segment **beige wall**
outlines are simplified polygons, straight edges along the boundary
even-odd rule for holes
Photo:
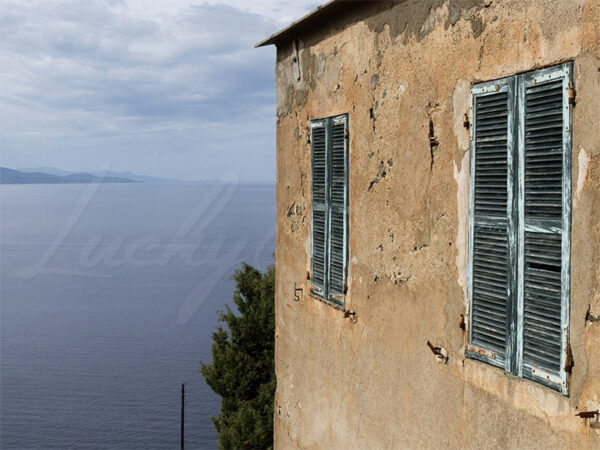
[[[600,448],[600,432],[575,415],[579,410],[600,409],[600,312],[600,0],[461,0],[416,2],[409,0],[390,8],[375,1],[321,27],[317,33],[299,35],[302,81],[297,81],[290,45],[278,48],[277,77],[277,150],[276,365],[278,384],[275,409],[275,440],[277,448],[533,447]],[[462,123],[469,104],[470,84],[558,63],[573,59],[577,101],[573,115],[573,187],[571,341],[574,361],[569,398],[531,381],[504,374],[502,370],[464,357],[466,335],[458,325],[466,309],[469,159],[469,133]],[[350,256],[347,307],[358,314],[354,324],[343,313],[309,296],[311,177],[308,121],[341,113],[349,113],[350,145]],[[438,363],[426,344],[428,340],[448,350],[448,364]],[[439,145],[433,153],[428,142],[430,119]],[[304,288],[300,302],[294,301],[294,285]]]

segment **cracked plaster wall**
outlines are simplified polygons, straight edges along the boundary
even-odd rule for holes
[[[277,102],[276,368],[278,380],[275,414],[275,441],[278,448],[531,447],[600,448],[600,432],[592,429],[575,413],[600,406],[600,310],[600,0],[410,1],[392,3],[369,2],[298,36],[300,81],[291,44],[279,46],[276,66]],[[577,99],[573,119],[573,199],[571,341],[574,363],[569,398],[532,382],[505,375],[502,370],[464,358],[465,335],[459,325],[466,308],[469,131],[463,126],[471,84],[555,64],[573,59]],[[347,307],[358,314],[355,324],[341,312],[309,296],[310,246],[310,163],[309,120],[349,113],[350,147],[350,254]],[[439,364],[426,345],[427,340],[448,350],[448,364]],[[300,301],[294,301],[294,284],[304,289]]]

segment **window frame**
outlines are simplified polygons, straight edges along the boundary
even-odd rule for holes
[[[470,131],[470,169],[469,224],[467,289],[468,300],[467,305],[468,329],[465,356],[497,366],[514,375],[534,381],[567,395],[569,391],[569,374],[565,367],[569,353],[570,274],[571,266],[570,244],[571,236],[572,178],[572,105],[569,101],[569,91],[573,86],[573,62],[569,62],[559,65],[473,85],[470,96],[470,116],[472,120]],[[477,127],[475,97],[505,90],[509,93],[507,136],[507,218],[508,262],[507,327],[505,356],[504,360],[497,360],[493,352],[472,345],[474,230],[478,220],[475,216],[475,168]],[[555,227],[551,220],[528,219],[525,215],[525,89],[535,84],[563,78],[562,167],[562,214],[560,227]],[[525,250],[525,231],[546,232],[561,235],[561,332],[560,371],[558,375],[525,367],[523,361]]]

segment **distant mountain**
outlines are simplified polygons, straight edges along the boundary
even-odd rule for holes
[[[97,177],[102,177],[106,176],[109,177],[126,178],[137,182],[150,183],[183,183],[183,181],[175,179],[171,179],[135,174],[129,171],[125,172],[99,171],[92,171],[91,174]],[[33,173],[40,172],[54,175],[63,176],[76,174],[79,172],[66,171],[51,167],[37,167],[35,168],[30,168],[18,169],[19,171],[27,173]]]
[[[74,173],[66,175],[59,175],[43,172],[26,172],[0,167],[0,184],[65,184],[88,183],[135,183],[139,181],[128,178],[111,176],[98,176],[87,173]]]
[[[110,172],[106,172],[106,175],[116,177],[122,177],[131,179],[135,181],[146,183],[183,183],[183,180],[162,178],[144,175],[139,175],[128,171],[124,172],[112,172],[108,171]],[[100,176],[105,172],[95,171],[91,173],[97,176]]]

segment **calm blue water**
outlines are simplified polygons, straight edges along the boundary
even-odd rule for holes
[[[218,414],[219,398],[206,386],[198,369],[200,360],[210,362],[211,333],[217,324],[216,310],[231,302],[233,285],[229,278],[242,259],[263,269],[273,262],[275,210],[274,186],[241,185],[231,182],[220,185],[44,185],[0,186],[0,293],[1,335],[0,358],[0,447],[5,448],[179,448],[180,383],[186,382],[186,447],[191,448],[216,448],[216,434],[209,416]]]

